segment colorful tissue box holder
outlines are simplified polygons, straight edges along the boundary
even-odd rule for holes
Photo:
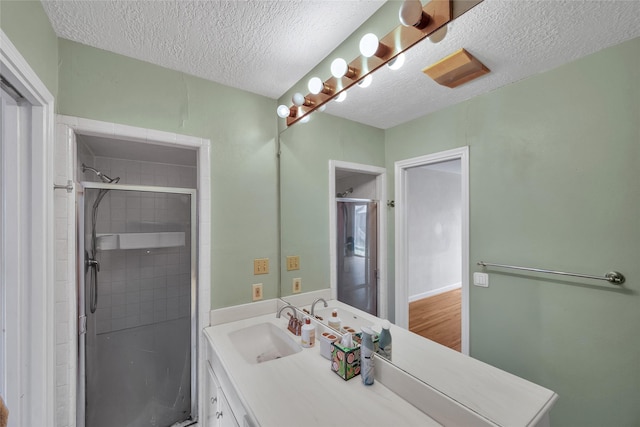
[[[348,380],[360,374],[360,347],[345,347],[336,342],[331,344],[331,370],[345,380]]]

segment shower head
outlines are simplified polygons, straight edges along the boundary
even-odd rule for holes
[[[117,177],[113,179],[105,175],[101,172],[97,170],[94,168],[87,166],[83,163],[82,166],[82,170],[83,174],[87,170],[89,170],[96,174],[104,183],[114,183],[114,184],[119,182],[120,177]]]
[[[335,195],[339,198],[343,198],[352,193],[353,191],[353,187],[351,187],[345,190],[345,191],[341,193],[337,193],[337,195]]]

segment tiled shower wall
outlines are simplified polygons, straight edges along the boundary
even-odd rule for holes
[[[191,280],[190,247],[190,198],[186,195],[128,192],[112,190],[103,199],[98,209],[96,234],[181,231],[185,233],[185,244],[179,247],[120,250],[98,250],[98,259],[101,268],[98,274],[99,296],[95,325],[97,333],[105,333],[189,316]],[[196,188],[196,168],[194,167],[100,157],[94,157],[82,145],[78,143],[78,156],[80,161],[97,169],[111,178],[120,177],[118,184],[142,185],[190,188]],[[98,191],[86,192],[89,202],[85,222],[90,225],[91,206]],[[78,174],[84,178],[95,177],[92,172],[82,173],[79,167]]]

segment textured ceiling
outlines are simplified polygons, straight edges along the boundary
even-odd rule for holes
[[[43,0],[42,3],[56,33],[59,37],[142,60],[275,99],[280,96],[334,49],[356,28],[369,18],[385,2],[370,0],[232,0],[228,1],[154,0],[143,1],[129,0],[94,1],[80,0]]]
[[[244,0],[230,1],[42,0],[43,5],[58,36],[177,70],[276,99],[280,97],[332,51],[385,2],[362,0]],[[446,38],[438,44],[425,40],[407,52],[407,61],[401,70],[392,71],[384,67],[374,73],[372,85],[368,89],[350,88],[346,102],[328,104],[327,113],[385,129],[558,66],[623,41],[640,36],[640,0],[486,0],[449,25]],[[420,70],[461,48],[466,49],[491,69],[491,73],[455,89],[440,86],[423,74]],[[306,83],[299,90],[306,92]]]
[[[449,25],[446,37],[437,45],[426,39],[407,52],[407,60],[402,69],[395,71],[383,67],[374,73],[371,87],[363,89],[356,86],[349,90],[347,99],[342,103],[331,102],[326,109],[327,113],[385,129],[463,101],[533,75],[549,70],[612,45],[640,36],[640,0],[614,0],[606,1],[584,0],[552,0],[548,1],[514,0],[485,0]],[[425,75],[421,70],[461,48],[464,48],[486,65],[492,72],[473,81],[453,89],[441,86]]]

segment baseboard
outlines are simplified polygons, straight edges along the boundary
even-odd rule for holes
[[[442,293],[461,288],[462,284],[459,282],[454,284],[433,290],[415,295],[409,296],[409,302],[412,302],[429,297],[431,297]]]

